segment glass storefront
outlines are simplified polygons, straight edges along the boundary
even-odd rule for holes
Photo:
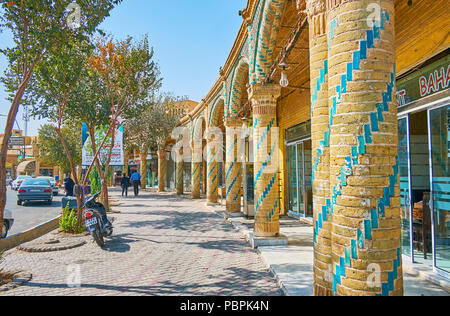
[[[310,122],[308,122],[287,130],[286,134],[288,141],[286,150],[287,152],[288,179],[288,192],[289,214],[295,217],[313,217],[312,188],[312,142],[310,136]],[[296,138],[298,140],[291,140]]]
[[[397,81],[397,98],[399,109],[398,131],[399,135],[399,159],[402,220],[402,245],[403,253],[411,258],[412,262],[422,263],[433,267],[435,271],[447,277],[450,277],[450,174],[450,103],[448,79],[450,71],[450,58],[448,54],[441,58],[435,58],[421,69]]]
[[[440,269],[450,272],[450,238],[449,234],[450,226],[450,174],[449,170],[450,164],[450,127],[450,104],[436,109],[429,110],[430,134],[431,154],[432,152],[431,165],[432,199],[431,203],[434,238],[434,244],[435,266]]]

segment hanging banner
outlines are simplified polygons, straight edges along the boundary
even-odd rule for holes
[[[119,128],[115,130],[115,138],[114,147],[112,150],[110,166],[124,166],[123,141],[123,130],[124,126],[122,123]],[[88,131],[87,125],[84,122],[82,125],[82,165],[87,167],[91,165],[94,157],[94,153],[92,149],[92,145],[91,138]],[[109,152],[111,144],[111,135],[109,135],[100,153],[99,158],[101,165],[105,165],[106,163],[107,156]],[[104,126],[96,129],[95,134],[95,141],[97,147],[102,143],[104,138],[105,138],[108,127]]]

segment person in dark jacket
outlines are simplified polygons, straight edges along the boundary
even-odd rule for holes
[[[64,180],[64,188],[66,192],[66,197],[69,197],[74,196],[74,190],[75,182],[71,179],[70,174],[67,174],[66,178]]]
[[[121,180],[122,193],[122,197],[123,197],[125,193],[126,198],[128,195],[128,188],[130,185],[130,178],[125,174],[124,174]]]

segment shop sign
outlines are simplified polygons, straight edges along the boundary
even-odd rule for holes
[[[450,55],[447,56],[402,79],[397,82],[397,105],[402,106],[449,88],[450,84]]]
[[[24,146],[25,144],[25,138],[23,137],[11,137],[9,141],[9,146],[13,147],[17,147]]]
[[[291,142],[297,140],[307,137],[311,136],[311,121],[306,122],[293,127],[286,130],[286,140],[287,142]]]

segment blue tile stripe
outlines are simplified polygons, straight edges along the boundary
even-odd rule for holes
[[[259,197],[255,207],[255,215],[256,215],[261,205],[265,199],[272,189],[274,185],[277,178],[278,170],[274,173],[274,174],[271,180],[268,185],[263,192],[260,197]]]
[[[338,177],[337,185],[333,187],[330,207],[326,206],[322,206],[322,213],[319,214],[314,226],[314,241],[316,242],[319,231],[325,221],[329,220],[328,214],[332,217],[334,207],[337,203],[337,197],[341,195],[343,187],[347,185],[347,176],[353,174],[353,167],[357,165],[359,156],[366,153],[366,144],[370,144],[373,142],[372,133],[379,131],[379,123],[384,121],[383,112],[389,111],[389,106],[388,102],[392,102],[392,95],[394,90],[395,80],[395,64],[394,71],[391,75],[391,80],[387,85],[386,92],[382,93],[382,103],[377,105],[377,111],[370,114],[370,124],[364,125],[364,135],[357,136],[357,140],[358,146],[352,147],[352,155],[345,159],[346,163]],[[351,267],[351,259],[358,259],[358,249],[364,249],[365,245],[365,240],[371,240],[373,235],[373,230],[379,228],[379,218],[385,217],[385,207],[389,207],[391,197],[394,193],[398,180],[399,170],[398,157],[396,157],[396,164],[393,168],[393,176],[390,177],[390,185],[384,189],[384,196],[379,199],[377,203],[377,209],[371,210],[370,219],[364,220],[363,229],[357,229],[357,240],[351,240],[351,247],[345,250],[345,257],[340,257],[339,264],[335,264],[335,271],[333,275],[332,287],[333,295],[337,290],[337,285],[341,283],[341,277],[345,277],[345,267]],[[374,39],[380,38],[380,30],[384,29],[385,22],[390,20],[387,12],[382,12],[380,21],[380,25],[374,24],[373,29],[366,32],[366,40],[360,41],[360,51],[353,52],[353,56],[352,62],[346,64],[346,74],[341,76],[341,84],[337,86],[336,92],[330,112],[330,129],[333,124],[333,119],[336,114],[336,108],[341,99],[341,94],[346,92],[348,82],[353,80],[353,71],[360,69],[361,60],[367,59],[367,48],[374,48]],[[397,271],[401,264],[400,247],[397,251],[397,258],[393,263],[393,272],[388,272],[388,281],[382,284],[382,291],[381,295],[389,295],[389,292],[394,290],[394,283],[398,276]],[[324,140],[320,142],[320,146],[317,150],[317,157],[314,162],[313,167],[313,179],[325,147],[329,146],[329,132],[324,134]],[[330,29],[330,38],[334,38],[334,30],[337,25],[337,19],[332,21]]]

